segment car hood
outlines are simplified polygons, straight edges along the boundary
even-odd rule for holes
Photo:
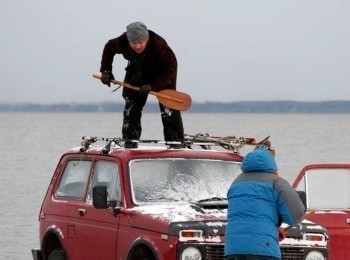
[[[157,204],[138,206],[128,210],[130,218],[129,223],[133,227],[155,231],[172,235],[178,235],[179,230],[188,229],[199,229],[204,230],[206,234],[211,234],[224,235],[227,219],[227,208],[209,208],[201,207],[195,204],[187,203],[183,204],[173,203],[167,204]]]
[[[157,204],[138,206],[128,210],[129,218],[129,225],[133,227],[152,231],[170,235],[178,235],[180,230],[189,229],[198,230],[202,230],[207,237],[213,237],[224,236],[227,223],[227,207],[220,208],[220,206],[214,208],[211,206],[200,206],[196,204],[188,203],[181,204],[177,203],[170,203],[168,204]],[[314,233],[323,234],[328,241],[328,235],[326,229],[322,226],[307,220],[304,220],[301,224],[288,228],[287,237],[282,244],[298,243],[299,244],[305,233]],[[281,227],[286,227],[283,223]]]

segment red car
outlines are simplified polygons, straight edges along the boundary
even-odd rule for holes
[[[149,143],[163,143],[150,140],[144,141],[145,145],[134,149],[124,149],[121,139],[97,138],[84,138],[82,145],[63,154],[54,173],[39,214],[40,228],[40,248],[32,250],[33,259],[54,260],[102,259],[193,260],[209,259],[214,260],[225,259],[224,250],[227,209],[226,193],[233,180],[240,172],[242,156],[237,153],[247,140],[243,138],[235,139],[230,141],[186,142],[185,148],[169,148],[167,144],[150,145]],[[326,229],[319,225],[308,221],[288,230],[286,239],[281,242],[282,259],[325,260],[328,254]],[[222,146],[230,151],[209,149],[215,145]],[[99,140],[106,140],[104,145],[91,144]],[[198,143],[201,149],[195,148]]]
[[[350,259],[350,164],[313,164],[303,168],[292,186],[301,193],[304,193],[304,202],[308,210],[312,210],[315,212],[307,218],[326,227],[329,234],[329,239],[330,259],[335,260]]]

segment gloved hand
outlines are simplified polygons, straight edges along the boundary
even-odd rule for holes
[[[279,241],[281,241],[286,238],[286,233],[285,229],[284,229],[280,227],[279,228],[278,230],[279,234]]]
[[[112,72],[108,71],[104,71],[104,73],[103,71],[100,79],[103,84],[108,85],[109,88],[110,86],[110,82],[113,78],[114,80],[114,74],[113,76]]]
[[[148,94],[151,90],[152,92],[152,88],[151,86],[147,84],[148,85],[145,85],[141,86],[139,90],[140,92],[140,93],[144,94]]]

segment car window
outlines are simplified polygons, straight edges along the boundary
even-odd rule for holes
[[[308,208],[315,209],[345,209],[350,208],[350,169],[312,169],[307,171],[303,180],[304,182],[299,184],[297,188],[299,190],[306,190],[307,198],[307,204]]]
[[[176,201],[185,201],[192,202],[215,197],[222,198],[226,198],[226,194],[229,187],[234,179],[240,172],[240,164],[228,161],[224,161],[203,159],[159,159],[155,160],[134,160],[129,165],[133,199],[136,204],[148,203],[157,201],[161,202]]]
[[[119,172],[118,166],[116,163],[107,161],[100,161],[100,160],[95,162],[92,177],[91,184],[89,188],[89,193],[88,200],[91,201],[92,199],[92,188],[98,185],[103,185],[107,187],[108,197],[109,200],[115,200],[120,201],[121,199]]]
[[[90,169],[91,165],[91,161],[74,160],[70,160],[66,165],[59,183],[58,187],[56,191],[56,197],[65,197],[81,199],[84,198],[85,193],[89,176]]]

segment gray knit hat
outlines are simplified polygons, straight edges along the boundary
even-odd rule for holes
[[[149,35],[146,25],[141,22],[135,22],[130,24],[126,26],[127,31],[126,32],[128,41],[131,42],[140,42],[145,40],[148,39]]]

